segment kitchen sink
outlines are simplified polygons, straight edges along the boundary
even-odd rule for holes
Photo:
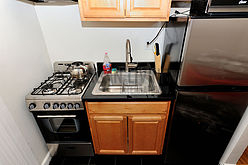
[[[154,74],[153,71],[149,70],[137,70],[139,71],[131,72],[120,72],[113,74],[104,74],[104,72],[102,72],[93,90],[92,94],[95,95],[157,95],[161,94],[161,90],[158,84]]]

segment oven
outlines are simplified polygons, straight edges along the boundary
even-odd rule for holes
[[[32,113],[34,117],[47,144],[58,144],[59,148],[59,154],[65,156],[93,156],[94,154],[89,126],[87,118],[86,110],[73,110],[71,111],[33,111]]]
[[[83,142],[90,142],[91,140],[90,131],[88,122],[86,114],[86,112],[82,110],[78,111],[58,111],[60,112],[52,111],[44,111],[32,112],[41,131],[44,138],[47,143],[62,143]]]
[[[91,80],[94,77],[95,71],[94,63],[90,62],[80,62],[81,65],[87,68],[88,72],[80,79],[74,77],[69,73],[68,67],[72,66],[75,62],[63,61],[59,61],[54,63],[54,73],[45,80],[36,88],[25,97],[27,107],[33,115],[46,142],[49,146],[54,144],[63,151],[63,156],[93,156],[93,150],[91,136],[87,116],[83,103],[81,99]]]

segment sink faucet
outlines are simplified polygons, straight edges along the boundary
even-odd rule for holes
[[[129,68],[136,68],[137,66],[137,64],[132,63],[131,48],[130,40],[128,38],[126,41],[126,59],[125,68],[125,72],[129,72]]]

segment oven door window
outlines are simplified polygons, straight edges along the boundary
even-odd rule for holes
[[[44,127],[52,133],[78,133],[80,130],[80,124],[79,119],[71,117],[65,117],[61,116],[57,117],[55,116],[51,117],[45,116],[38,116],[39,119],[40,117],[43,127]]]
[[[50,130],[51,132],[56,133],[75,133],[79,132],[79,124],[77,120],[76,119],[68,118],[49,118],[51,119],[47,119],[49,120]]]

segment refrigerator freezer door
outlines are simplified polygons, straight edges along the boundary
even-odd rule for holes
[[[246,6],[247,4],[247,2],[243,2],[243,4],[241,0],[211,0],[211,6],[235,6],[242,5]]]
[[[248,7],[248,4],[246,0],[208,0],[209,9],[208,12],[212,13],[221,12],[228,13],[228,12],[232,14],[235,12],[247,12],[248,10],[247,5]]]
[[[206,165],[204,164],[213,165],[217,165],[221,157],[245,110],[248,105],[248,92],[179,92],[174,113],[167,155],[166,154],[168,164],[177,164]]]
[[[191,19],[188,25],[181,61],[182,65],[177,84],[180,86],[199,86],[220,85],[243,86],[248,86],[248,45],[247,47],[248,39],[248,18],[227,18],[217,19],[211,18],[213,19]]]

